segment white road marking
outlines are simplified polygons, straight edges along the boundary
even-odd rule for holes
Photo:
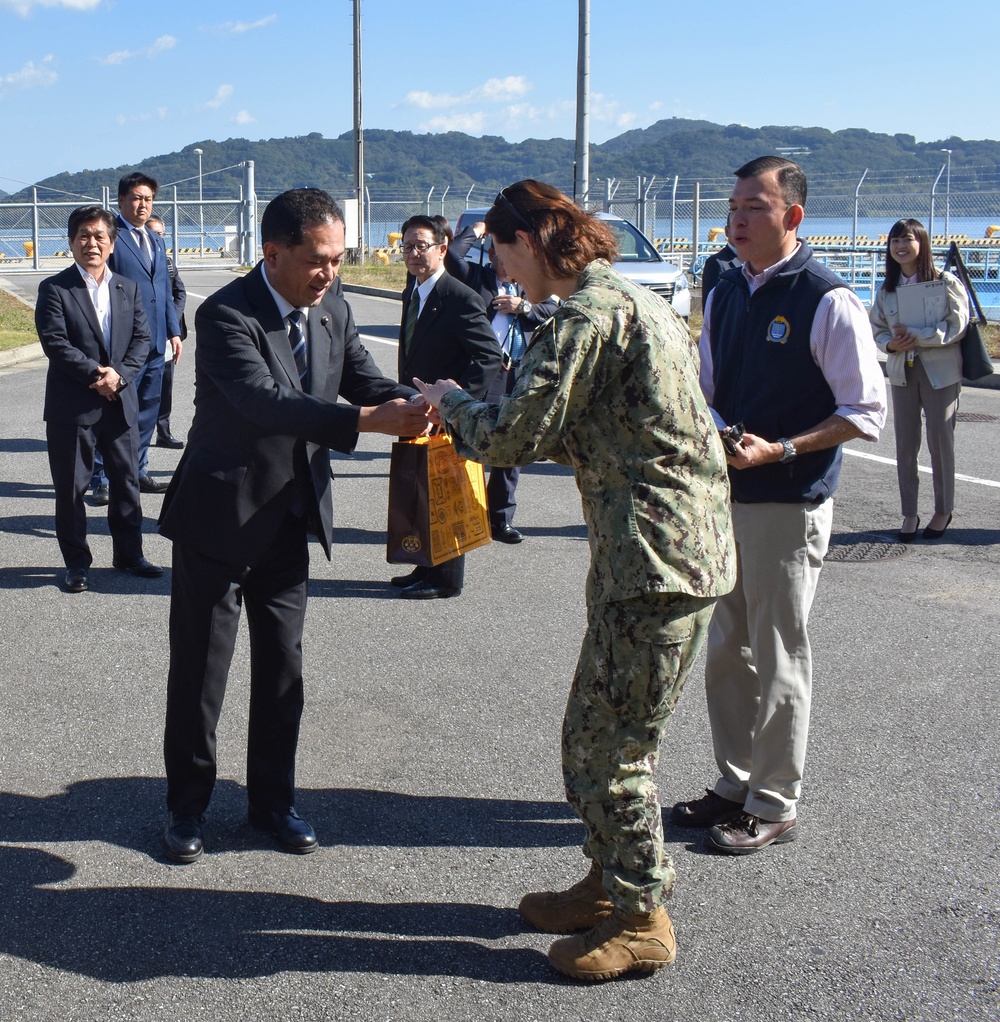
[[[869,454],[845,447],[844,452],[850,455],[894,467],[897,465],[895,459]],[[1000,489],[1000,482],[962,474],[956,472],[955,479],[959,481],[968,482],[988,487]],[[927,474],[931,474],[932,468],[918,465],[918,471]]]
[[[398,341],[366,334],[359,332],[359,336],[363,342],[367,343],[372,342],[379,343],[398,348]]]

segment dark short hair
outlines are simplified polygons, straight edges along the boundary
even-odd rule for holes
[[[134,172],[125,175],[120,179],[118,187],[118,198],[120,199],[127,195],[137,186],[146,186],[153,192],[154,199],[158,192],[159,186],[157,181],[147,175],[140,172]]]
[[[116,241],[117,233],[117,224],[115,216],[109,211],[98,205],[89,205],[76,208],[71,212],[68,222],[68,240],[72,243],[81,226],[96,221],[102,222],[106,229],[112,242]]]
[[[454,233],[447,218],[440,214],[432,216],[433,220],[440,225],[445,234],[446,241],[450,244],[454,237]]]
[[[401,232],[404,236],[409,229],[426,229],[431,232],[435,244],[446,244],[448,236],[444,226],[439,221],[437,217],[418,215],[409,218],[401,226]]]
[[[323,190],[312,188],[302,188],[285,191],[268,202],[261,219],[261,243],[272,242],[289,248],[303,244],[305,230],[324,224],[344,223],[344,215],[338,204]]]
[[[613,233],[606,223],[578,207],[570,198],[553,186],[531,179],[525,179],[501,190],[485,218],[486,230],[501,244],[512,244],[518,231],[531,234],[540,259],[555,278],[576,278],[590,262],[599,258],[614,262],[618,253]]]
[[[755,158],[734,171],[734,175],[741,179],[761,176],[771,171],[777,171],[777,176],[784,200],[788,206],[797,205],[805,206],[807,195],[807,185],[806,176],[801,167],[784,157],[769,155]]]
[[[890,293],[895,291],[901,277],[901,265],[891,256],[891,240],[911,233],[919,246],[917,260],[917,282],[935,281],[939,275],[933,261],[932,247],[928,233],[921,221],[911,218],[899,219],[891,228],[887,237],[885,257],[885,269],[884,290]]]

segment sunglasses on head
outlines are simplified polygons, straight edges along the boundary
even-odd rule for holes
[[[521,224],[530,232],[533,232],[533,227],[526,218],[513,204],[506,196],[502,188],[497,194],[493,206],[501,205]]]

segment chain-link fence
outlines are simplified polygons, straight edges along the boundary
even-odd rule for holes
[[[962,175],[946,176],[943,168],[936,176],[894,172],[866,173],[854,182],[832,175],[811,177],[807,213],[800,235],[868,301],[881,277],[886,234],[897,218],[914,217],[924,222],[940,255],[952,238],[958,242],[989,315],[1000,318],[1000,186],[983,191],[982,185],[992,183],[982,168],[964,168]],[[636,224],[666,258],[684,268],[696,284],[706,257],[725,243],[724,229],[733,179],[705,180],[639,178],[594,181],[586,208],[614,213]],[[276,191],[256,192],[251,160],[244,167],[244,184],[238,196],[178,200],[176,186],[164,186],[157,195],[156,212],[165,220],[168,246],[182,268],[255,262],[259,243],[259,215]],[[100,198],[80,196],[44,202],[0,203],[0,271],[56,269],[70,260],[64,228],[71,209],[87,200],[112,208],[110,187],[104,187]],[[496,194],[493,186],[477,185],[461,193],[433,188],[424,195],[386,195],[366,188],[358,258],[398,259],[398,228],[412,214],[443,215],[453,223],[465,208],[488,208]],[[554,182],[569,191],[569,182]]]

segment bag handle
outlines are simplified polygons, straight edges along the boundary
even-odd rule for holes
[[[966,265],[956,242],[951,241],[942,272],[946,272],[952,267],[966,289],[972,306],[975,310],[977,317],[980,326],[986,326],[987,319],[983,311]]]

